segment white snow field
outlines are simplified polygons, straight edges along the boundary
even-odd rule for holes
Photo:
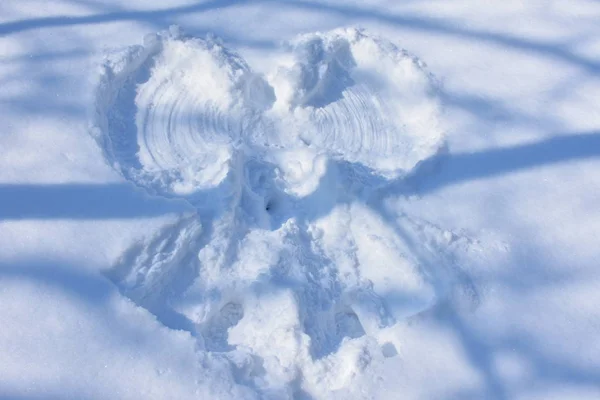
[[[235,1],[4,0],[0,10],[0,399],[600,399],[600,3],[592,0],[508,1],[483,4],[477,1]]]

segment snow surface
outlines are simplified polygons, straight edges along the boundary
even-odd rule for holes
[[[591,1],[504,2],[483,7],[477,2],[310,2],[219,1],[187,2],[52,1],[10,2],[0,4],[0,114],[4,120],[0,142],[0,399],[73,398],[225,398],[592,399],[600,398],[600,278],[597,267],[600,220],[600,114],[599,3]]]

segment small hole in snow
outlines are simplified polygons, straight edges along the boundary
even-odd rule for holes
[[[265,209],[267,212],[271,212],[273,210],[274,206],[273,200],[272,202],[271,200],[266,202]]]
[[[305,146],[310,147],[311,143],[311,141],[310,140],[300,136],[300,140],[302,141]]]
[[[381,349],[384,356],[384,357],[389,358],[396,356],[398,353],[396,347],[390,342],[386,342],[386,343],[382,345]]]

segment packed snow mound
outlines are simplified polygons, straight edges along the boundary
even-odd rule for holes
[[[324,170],[322,161],[328,159],[361,165],[367,174],[393,180],[408,173],[421,161],[435,154],[443,142],[435,85],[420,61],[386,41],[374,38],[354,29],[304,35],[288,44],[286,57],[281,57],[267,77],[254,73],[241,57],[215,40],[186,37],[174,28],[168,32],[148,36],[143,46],[136,46],[107,57],[98,87],[94,126],[108,159],[129,179],[155,193],[176,196],[190,196],[198,191],[217,188],[228,191],[243,158],[256,158],[272,164],[281,178],[280,187],[287,192],[303,196],[314,190]]]
[[[335,397],[335,391],[351,387],[354,378],[397,354],[392,332],[403,321],[435,306],[462,287],[473,302],[477,295],[453,261],[455,252],[471,245],[470,240],[409,216],[394,214],[380,196],[381,186],[410,172],[421,161],[434,155],[443,142],[433,81],[420,62],[389,43],[352,29],[303,36],[292,42],[266,77],[253,72],[241,58],[214,39],[189,38],[175,30],[148,37],[145,44],[109,55],[103,65],[97,95],[94,133],[108,159],[126,178],[158,195],[183,198],[196,208],[196,214],[182,215],[178,222],[150,235],[127,251],[107,275],[125,295],[154,314],[167,327],[190,332],[198,341],[198,351],[208,352],[230,364],[237,382],[255,389],[261,398]]]

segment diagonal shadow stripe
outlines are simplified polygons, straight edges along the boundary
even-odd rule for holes
[[[558,163],[596,158],[600,158],[600,131],[587,133],[564,134],[534,143],[469,153],[446,154],[439,159],[432,159],[424,162],[416,173],[406,180],[410,186],[414,185],[419,193],[433,192],[447,186],[463,182],[494,177],[519,171],[537,168]],[[438,173],[432,175],[428,173],[432,168],[439,169]],[[427,173],[427,179],[423,179],[423,175],[419,172]]]
[[[115,219],[152,217],[194,209],[184,200],[169,199],[149,196],[143,191],[130,184],[68,184],[46,185],[24,184],[0,184],[0,220],[37,219]],[[425,162],[414,175],[398,183],[405,188],[405,184],[415,185],[420,193],[433,192],[447,186],[463,182],[497,176],[521,170],[531,169],[557,163],[595,158],[600,158],[600,132],[562,135],[535,143],[471,153],[447,154],[442,161],[444,165],[437,174],[427,174],[428,178],[424,181],[420,171],[426,172],[430,169],[426,164],[436,164],[441,160],[435,159]]]
[[[65,184],[47,185],[25,184],[0,184],[0,220],[39,219],[115,219],[151,217],[180,212],[190,208],[184,202],[156,197],[152,197],[130,184]]]

